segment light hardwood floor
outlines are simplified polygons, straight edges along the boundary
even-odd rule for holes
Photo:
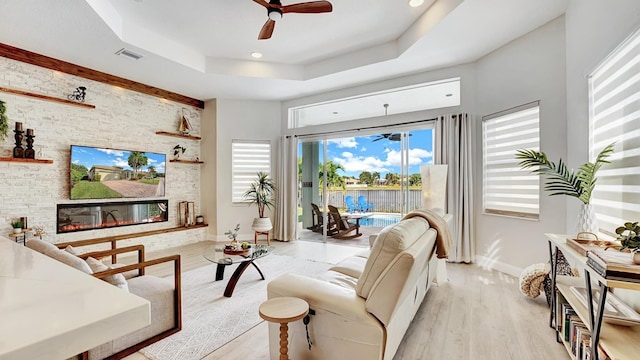
[[[518,290],[518,279],[498,272],[483,269],[475,265],[459,264],[447,264],[449,282],[433,285],[408,330],[394,360],[439,359],[453,360],[540,359],[570,359],[563,346],[555,341],[553,330],[548,325],[548,308],[543,294],[536,299],[525,298]],[[224,359],[263,360],[269,359],[267,322],[262,322],[251,330],[210,354],[203,360]],[[285,243],[274,241],[276,253],[332,263],[361,251],[362,247],[353,247],[304,241]],[[201,255],[204,248],[215,243],[203,242],[149,254],[148,259],[170,254],[181,253],[182,272],[210,264]],[[161,276],[170,275],[172,269],[157,267],[147,273]],[[147,360],[142,354],[138,353],[125,358],[129,360]]]

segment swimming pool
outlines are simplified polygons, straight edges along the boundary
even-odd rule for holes
[[[401,218],[400,219],[400,214],[374,214],[360,220],[360,225],[362,226],[385,227],[389,225],[395,224],[399,222]]]

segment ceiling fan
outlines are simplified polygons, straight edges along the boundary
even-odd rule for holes
[[[401,139],[401,133],[390,133],[386,134],[381,134],[376,138],[371,141],[373,142],[378,141],[383,139],[387,139],[391,141],[400,141]],[[411,136],[411,134],[408,135]]]
[[[255,2],[267,8],[268,18],[260,31],[258,39],[262,40],[271,38],[275,25],[276,21],[281,19],[284,13],[324,13],[332,11],[332,4],[328,1],[315,1],[285,5],[281,4],[280,0],[271,0],[268,2],[265,0],[252,0]]]

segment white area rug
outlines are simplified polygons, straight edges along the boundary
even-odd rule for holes
[[[273,254],[255,261],[265,276],[265,280],[261,280],[260,276],[254,266],[249,266],[239,280],[231,298],[224,297],[223,293],[228,281],[238,265],[231,265],[226,267],[223,281],[215,281],[216,266],[212,264],[205,267],[183,273],[182,278],[183,327],[181,331],[149,346],[141,350],[144,355],[153,360],[172,360],[201,359],[215,350],[263,321],[258,314],[259,305],[267,299],[266,287],[268,282],[281,274],[289,272],[313,276],[321,273],[329,268],[331,264]]]

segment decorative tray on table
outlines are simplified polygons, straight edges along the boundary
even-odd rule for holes
[[[599,240],[596,234],[582,232],[577,234],[576,238],[567,238],[566,241],[567,245],[577,251],[583,256],[587,256],[587,253],[591,250],[599,248],[601,249],[605,249],[609,247],[619,247],[619,245],[612,241]],[[585,237],[586,234],[593,235]]]
[[[223,249],[224,254],[233,255],[243,255],[248,253],[251,249],[251,245],[250,244],[245,248],[243,248],[239,245],[233,246],[235,245],[225,245],[224,250]]]

